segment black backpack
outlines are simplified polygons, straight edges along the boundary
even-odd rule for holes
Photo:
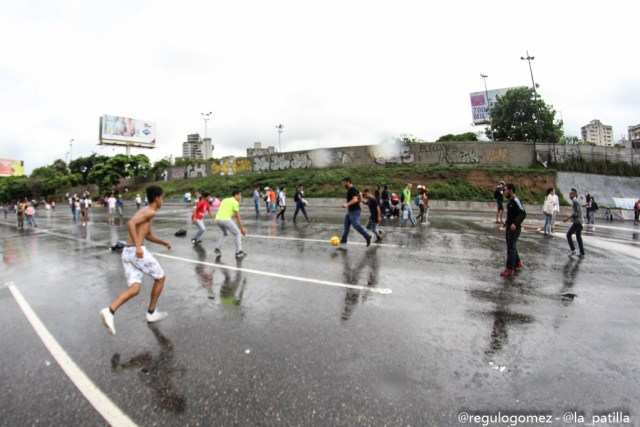
[[[182,237],[186,236],[187,232],[185,229],[179,229],[179,230],[175,232],[175,236],[178,237]]]
[[[592,201],[591,210],[596,211],[598,211],[598,205],[595,201],[595,200],[592,199]]]

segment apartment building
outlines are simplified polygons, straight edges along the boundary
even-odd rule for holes
[[[612,126],[602,124],[600,120],[593,120],[588,124],[580,128],[581,129],[582,140],[586,143],[594,143],[600,146],[612,146],[616,143],[614,143]]]
[[[211,138],[206,138],[202,139],[198,133],[194,134],[187,135],[187,141],[183,142],[182,158],[192,160],[205,160],[213,157],[213,150],[214,148],[211,142]]]

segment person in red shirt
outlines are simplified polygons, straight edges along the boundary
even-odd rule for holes
[[[214,223],[215,219],[211,211],[210,202],[211,198],[211,194],[205,192],[201,198],[197,206],[192,215],[192,220],[197,227],[198,231],[191,241],[194,245],[201,243],[200,237],[204,234],[205,230],[204,220],[203,220],[205,212],[207,212]]]

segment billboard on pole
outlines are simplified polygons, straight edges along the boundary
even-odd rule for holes
[[[5,177],[10,176],[24,176],[24,162],[19,160],[5,159],[0,159],[0,175]]]
[[[145,148],[155,148],[156,140],[156,124],[147,120],[135,119],[123,116],[104,115],[100,119],[100,144],[133,146]]]
[[[495,104],[497,96],[504,96],[508,90],[513,89],[514,88],[504,88],[498,89],[470,93],[473,121],[474,125],[485,124],[490,124],[490,119],[488,110],[490,105]]]

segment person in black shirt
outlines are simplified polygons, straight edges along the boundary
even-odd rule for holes
[[[381,207],[382,213],[385,217],[389,217],[391,215],[390,213],[391,209],[390,200],[390,193],[388,189],[388,185],[385,184],[381,193]]]
[[[526,213],[522,204],[516,195],[516,188],[514,184],[508,183],[505,189],[505,195],[509,200],[507,204],[506,236],[507,252],[507,257],[506,268],[501,274],[501,276],[514,276],[517,268],[523,267],[517,249],[517,241],[519,237],[522,223],[526,217]]]
[[[503,215],[504,211],[503,202],[504,185],[505,185],[504,181],[500,181],[500,182],[496,189],[494,193],[494,197],[496,200],[497,206],[496,219],[495,223],[502,224],[503,222]]]
[[[376,238],[375,243],[380,243],[382,240],[382,236],[378,229],[379,222],[381,217],[380,204],[376,198],[371,196],[369,189],[365,189],[363,192],[363,198],[369,208],[371,215],[365,227],[367,230],[371,230],[375,234]]]
[[[294,196],[294,201],[296,204],[296,209],[293,216],[293,221],[295,224],[298,213],[301,211],[308,222],[312,222],[312,219],[308,217],[305,207],[304,194],[304,184],[298,184],[296,192]]]
[[[359,191],[353,185],[351,178],[343,178],[343,183],[344,187],[347,191],[346,203],[342,207],[348,210],[344,220],[344,231],[340,242],[346,244],[350,229],[351,226],[364,237],[365,237],[367,246],[369,246],[373,237],[365,231],[360,224],[361,208],[360,203],[361,203]]]

